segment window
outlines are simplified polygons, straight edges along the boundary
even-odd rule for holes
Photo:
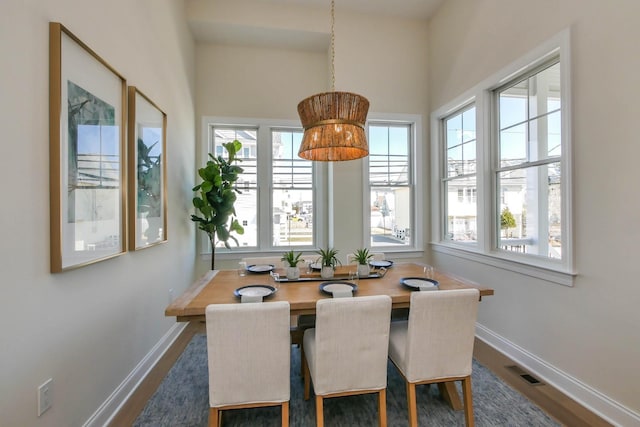
[[[569,58],[568,33],[562,33],[500,73],[489,78],[457,100],[432,113],[434,155],[439,159],[433,178],[439,182],[434,195],[434,250],[450,253],[564,284],[572,285],[573,276],[570,193],[571,189],[570,176],[569,87],[568,80]]]
[[[368,185],[369,194],[368,212],[364,215],[370,220],[365,234],[368,238],[370,247],[387,251],[404,251],[417,249],[419,243],[416,239],[416,220],[415,212],[416,206],[415,187],[416,177],[414,163],[416,149],[415,138],[418,121],[415,117],[404,117],[399,120],[370,120],[368,126],[368,137],[369,151],[365,171],[365,181]]]
[[[272,187],[272,202],[273,209],[272,216],[273,220],[272,239],[274,246],[313,246],[313,171],[312,162],[298,157],[298,152],[301,144],[303,131],[272,130],[272,150],[273,154],[272,173],[273,180]]]
[[[242,149],[236,155],[241,161],[237,164],[243,168],[236,183],[236,187],[239,191],[234,206],[238,220],[244,228],[244,235],[234,234],[241,247],[257,247],[258,238],[258,218],[257,214],[258,198],[257,171],[257,143],[258,127],[233,127],[214,125],[211,129],[213,138],[210,151],[225,157],[226,153],[222,144],[236,140],[242,142]],[[218,247],[224,248],[223,244],[219,242]]]
[[[560,184],[562,179],[561,163],[562,159],[561,126],[561,91],[559,58],[553,58],[550,62],[525,74],[497,89],[493,93],[496,111],[492,111],[498,118],[497,129],[492,141],[499,154],[499,162],[494,171],[497,190],[502,196],[496,211],[500,213],[499,222],[498,246],[501,250],[516,251],[551,258],[562,259],[562,234],[561,219],[562,193]]]
[[[315,205],[316,195],[322,188],[321,184],[316,185],[316,168],[311,161],[300,159],[297,155],[302,138],[302,131],[297,123],[231,119],[223,118],[205,118],[206,130],[209,137],[209,152],[221,155],[223,151],[222,144],[238,139],[243,145],[237,155],[241,160],[238,165],[244,169],[237,182],[239,192],[235,205],[236,214],[245,231],[243,235],[235,235],[241,248],[232,248],[235,252],[242,250],[249,252],[274,250],[281,254],[283,248],[314,249],[318,244],[314,218],[318,209]],[[220,245],[215,251],[225,252],[224,246]],[[238,122],[242,125],[229,125]]]
[[[477,243],[477,218],[476,187],[476,110],[474,105],[470,105],[446,117],[442,121],[444,128],[444,147],[446,163],[445,168],[447,174],[443,178],[443,193],[447,195],[444,207],[446,220],[444,233],[445,239],[458,242]]]

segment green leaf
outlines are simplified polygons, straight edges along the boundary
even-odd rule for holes
[[[201,185],[201,189],[203,193],[207,193],[213,189],[213,183],[209,181],[204,181]]]
[[[204,202],[201,198],[197,197],[194,197],[193,200],[193,205],[198,209],[202,208],[204,206]]]
[[[244,233],[244,229],[240,224],[237,219],[233,219],[230,226],[230,231],[236,232],[238,234],[243,235]]]

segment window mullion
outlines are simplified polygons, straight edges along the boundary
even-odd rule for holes
[[[271,239],[273,224],[272,218],[273,214],[272,198],[273,188],[272,175],[273,177],[272,134],[272,130],[270,126],[262,124],[258,127],[257,150],[257,162],[258,166],[257,175],[258,199],[258,210],[257,214],[258,228],[258,249],[272,249],[273,244]]]

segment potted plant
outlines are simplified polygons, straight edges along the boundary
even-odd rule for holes
[[[321,256],[317,260],[321,265],[321,277],[324,279],[329,279],[333,277],[335,268],[337,265],[341,265],[341,263],[337,258],[338,250],[331,248],[327,248],[325,249],[321,249],[316,252]]]
[[[193,191],[198,193],[193,199],[193,204],[200,215],[191,215],[191,219],[198,224],[198,228],[206,232],[210,240],[212,253],[211,262],[211,268],[214,269],[216,239],[224,244],[225,248],[231,248],[227,240],[232,239],[238,244],[237,240],[231,233],[244,234],[244,229],[237,220],[234,205],[236,198],[236,193],[241,193],[234,185],[243,169],[233,163],[241,160],[236,157],[236,153],[241,149],[242,145],[237,139],[232,142],[222,144],[228,155],[227,160],[220,155],[216,157],[209,153],[210,158],[205,167],[199,169],[198,172],[203,181],[194,187]]]
[[[365,277],[369,276],[370,272],[369,260],[373,257],[368,248],[363,248],[361,249],[357,249],[352,255],[353,261],[358,263],[357,267],[358,277]]]
[[[300,270],[298,264],[301,260],[302,253],[296,253],[292,250],[284,253],[281,259],[287,264],[287,278],[291,280],[295,280],[299,279],[300,275]]]

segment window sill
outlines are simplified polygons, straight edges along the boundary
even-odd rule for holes
[[[229,250],[225,248],[224,250],[216,249],[216,259],[225,260],[233,260],[245,257],[257,257],[280,256],[289,249],[285,248],[275,251],[262,251],[250,250],[240,251],[239,249],[235,250]],[[424,250],[408,249],[400,251],[382,250],[388,258],[395,259],[424,258]],[[302,252],[303,256],[316,255],[317,249],[301,249],[303,250],[293,249],[297,252]],[[211,252],[201,252],[199,257],[203,260],[211,260]],[[375,248],[370,249],[374,252],[378,250]]]
[[[577,273],[562,269],[559,264],[537,265],[530,263],[526,263],[519,259],[513,259],[506,256],[501,256],[496,253],[488,254],[479,252],[458,246],[449,245],[441,243],[431,243],[433,251],[472,261],[521,274],[561,285],[572,287]]]
[[[371,251],[377,251],[384,252],[386,257],[392,259],[398,259],[423,258],[424,256],[424,251],[420,250],[416,250],[415,248],[403,250],[392,250],[388,248],[386,250],[383,248],[377,249],[379,248],[372,248]]]

